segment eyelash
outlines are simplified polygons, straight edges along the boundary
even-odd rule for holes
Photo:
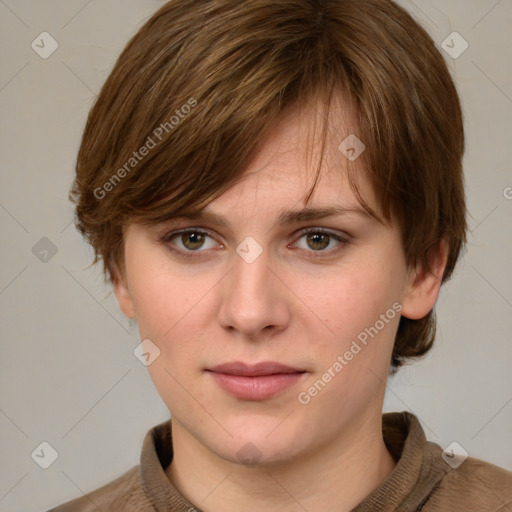
[[[174,239],[184,234],[193,233],[207,236],[215,240],[215,236],[210,231],[200,228],[191,227],[174,231],[167,234],[161,238],[161,243],[168,245],[169,249],[183,257],[192,258],[204,257],[205,250],[185,250],[177,248],[171,244]],[[328,254],[330,255],[336,253],[349,243],[349,236],[343,236],[337,233],[321,228],[310,227],[302,230],[298,233],[297,241],[309,234],[314,234],[325,235],[335,240],[339,243],[339,246],[333,249],[327,250],[311,251],[303,250],[307,253],[311,253],[307,257],[317,258],[323,254]]]

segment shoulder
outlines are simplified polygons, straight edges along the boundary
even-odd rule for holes
[[[424,508],[424,512],[447,510],[454,512],[458,511],[471,512],[476,511],[503,512],[512,510],[512,472],[487,462],[474,458],[469,457],[458,467],[449,469],[433,491]]]
[[[185,502],[166,477],[163,467],[167,466],[172,459],[172,452],[171,426],[170,420],[152,428],[145,434],[141,453],[140,464],[129,470],[116,479],[101,487],[78,498],[51,509],[47,512],[96,512],[100,511],[117,512],[124,512],[134,510],[141,512],[153,512],[158,509],[155,503],[161,503],[164,495],[167,501],[180,505],[182,509]],[[185,510],[191,507],[187,506]]]
[[[136,466],[131,469],[113,481],[95,490],[69,502],[63,504],[47,512],[95,512],[102,510],[113,512],[131,510],[138,510],[142,512],[148,510],[154,511],[140,483],[139,472],[140,467]]]

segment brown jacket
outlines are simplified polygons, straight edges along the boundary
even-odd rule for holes
[[[467,458],[456,470],[442,458],[442,447],[427,441],[423,429],[415,416],[407,412],[397,413],[387,413],[383,415],[383,435],[387,447],[398,462],[389,477],[351,512],[512,512],[512,473],[496,466],[473,458]],[[172,459],[171,421],[155,427],[149,431],[143,443],[140,464],[109,484],[66,504],[53,509],[48,512],[155,512],[193,512],[200,511],[184,498],[167,478],[164,470]],[[449,461],[454,452],[447,452]]]

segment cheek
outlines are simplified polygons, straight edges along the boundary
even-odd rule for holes
[[[207,336],[208,330],[212,330],[213,323],[211,299],[214,295],[218,278],[210,272],[204,272],[200,275],[190,275],[179,273],[166,262],[154,257],[150,265],[151,258],[146,258],[145,264],[133,269],[131,284],[131,290],[141,339],[149,339],[160,349],[160,356],[147,368],[158,390],[165,393],[192,377],[193,372],[197,371],[205,361],[205,356],[213,340]]]
[[[138,325],[141,339],[150,339],[160,350],[159,356],[147,369],[156,389],[169,409],[179,411],[191,405],[187,391],[192,392],[195,397],[200,397],[200,391],[189,385],[198,369],[204,349],[203,330],[202,324],[206,315],[205,302],[201,300],[207,291],[194,280],[194,287],[190,287],[190,279],[165,270],[157,270],[152,266],[152,270],[145,269],[138,274],[136,280],[132,282]]]
[[[385,273],[373,268],[359,271],[353,268],[347,268],[324,278],[322,282],[315,282],[313,287],[311,282],[303,282],[302,287],[297,294],[312,313],[311,317],[316,316],[317,323],[321,322],[321,338],[325,347],[330,344],[328,340],[339,339],[341,343],[354,338],[367,327],[371,326],[379,319],[380,315],[385,313],[399,297],[398,289],[391,277],[392,272]]]
[[[141,335],[159,340],[163,340],[171,335],[173,331],[180,328],[180,324],[189,321],[189,317],[200,318],[202,309],[201,300],[207,292],[209,283],[207,279],[188,277],[177,273],[156,258],[151,264],[149,257],[146,264],[134,268],[132,273],[131,290]]]
[[[303,284],[303,291],[307,298],[304,302],[315,305],[311,307],[318,317],[309,322],[308,337],[316,341],[306,348],[316,363],[314,375],[302,389],[306,393],[305,400],[318,396],[315,407],[337,411],[342,403],[349,410],[356,410],[378,393],[387,377],[395,337],[400,317],[399,288],[395,269],[377,262],[371,264],[361,261],[337,270],[324,284],[325,293],[313,293]],[[316,322],[316,336],[312,337],[312,324]]]

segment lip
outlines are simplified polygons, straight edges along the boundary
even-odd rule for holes
[[[264,376],[278,374],[282,374],[303,373],[303,370],[279,363],[278,362],[266,361],[255,364],[248,364],[236,361],[221,364],[208,369],[208,371],[225,374],[251,377]]]
[[[221,364],[206,370],[220,387],[225,391],[236,398],[255,401],[268,399],[284,391],[298,382],[306,372],[303,370],[279,363],[275,362],[263,362],[251,365],[241,362],[231,362]]]

